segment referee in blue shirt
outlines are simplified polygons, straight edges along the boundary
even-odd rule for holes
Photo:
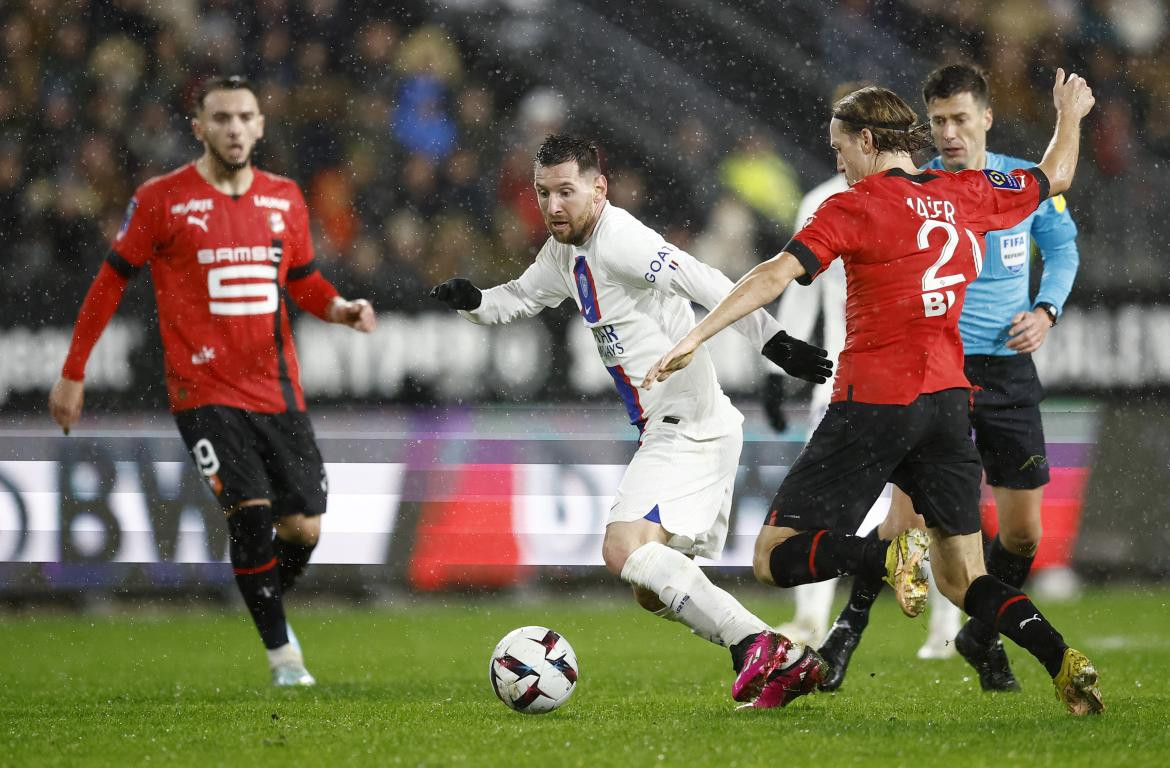
[[[968,287],[959,325],[965,352],[965,372],[973,386],[972,428],[998,512],[999,532],[985,552],[988,573],[1019,589],[1029,574],[1040,539],[1043,486],[1050,480],[1039,404],[1045,395],[1031,356],[1059,319],[1078,269],[1077,230],[1062,195],[1043,202],[1034,214],[1012,229],[987,233],[982,272]],[[933,71],[924,83],[923,94],[938,156],[924,168],[957,171],[966,169],[1006,171],[1034,166],[1033,162],[986,151],[986,138],[993,121],[988,82],[980,70],[970,65],[949,65]],[[842,684],[846,667],[868,621],[869,608],[882,586],[855,579],[851,597],[819,651],[832,668],[821,687],[832,691]],[[1012,691],[1020,689],[996,630],[980,621],[968,620],[955,638],[954,648],[977,670],[983,690]],[[895,489],[889,522],[895,526],[913,519],[909,497]],[[1033,245],[1044,259],[1037,299],[1030,300],[1030,268]]]

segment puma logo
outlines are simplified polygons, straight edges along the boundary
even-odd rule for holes
[[[209,214],[205,214],[202,218],[192,215],[188,215],[187,219],[187,223],[196,225],[201,228],[204,232],[208,232],[208,225],[207,221]]]
[[[1025,626],[1027,624],[1034,621],[1038,622],[1041,621],[1039,614],[1034,614],[1033,616],[1019,623],[1018,628],[1022,630]]]
[[[1043,455],[1032,455],[1021,465],[1020,470],[1024,470],[1033,467],[1039,467],[1047,464],[1047,458]]]

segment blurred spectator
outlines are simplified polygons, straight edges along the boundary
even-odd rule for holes
[[[494,284],[518,275],[548,236],[532,188],[532,153],[547,134],[568,129],[605,135],[606,126],[570,119],[567,99],[557,90],[501,70],[461,44],[446,28],[430,24],[423,4],[354,4],[333,0],[14,0],[0,3],[0,233],[12,240],[9,261],[31,286],[40,274],[52,283],[54,265],[104,252],[134,186],[180,162],[194,147],[187,115],[199,83],[210,74],[252,74],[267,124],[256,158],[262,168],[296,178],[314,199],[312,215],[323,258],[405,307],[421,307],[433,260],[448,260]],[[1083,232],[1128,230],[1131,220],[1116,215],[1116,187],[1161,180],[1145,152],[1170,158],[1170,56],[1165,45],[1170,14],[1159,0],[1059,0],[1031,5],[1004,0],[849,0],[820,8],[824,33],[808,42],[816,66],[863,67],[866,77],[913,76],[919,63],[943,56],[981,62],[993,77],[998,130],[1025,143],[1033,117],[1050,114],[1049,73],[1058,64],[1088,72],[1100,105],[1086,132],[1087,172],[1103,183],[1102,193],[1073,200]],[[691,211],[702,210],[703,231],[689,244],[696,256],[738,275],[773,244],[751,243],[787,231],[799,190],[789,164],[763,138],[745,138],[729,153],[719,115],[698,115],[684,104],[660,166],[630,166],[618,147],[606,161],[614,203],[650,217],[682,247],[694,229]],[[1145,231],[1164,225],[1150,196],[1128,196],[1127,212],[1146,205]],[[806,147],[824,150],[823,125],[815,136],[796,137]],[[777,128],[787,130],[778,109]]]
[[[401,169],[401,191],[400,200],[401,204],[412,209],[425,220],[429,220],[445,207],[439,184],[438,169],[428,156],[420,154],[414,154],[405,159]]]
[[[609,188],[608,199],[615,205],[626,210],[641,219],[645,213],[646,203],[646,183],[643,174],[635,168],[623,167],[611,171],[608,175]]]
[[[689,252],[697,259],[719,270],[735,281],[759,262],[755,241],[756,235],[755,220],[750,210],[734,196],[725,195],[711,208],[705,228],[694,240]]]
[[[479,155],[471,149],[458,149],[449,157],[444,166],[443,184],[440,194],[445,202],[446,207],[456,209],[469,215],[479,229],[485,231],[489,228],[493,202],[490,191],[485,183]]]
[[[430,75],[420,74],[405,78],[399,87],[396,98],[397,104],[393,116],[393,136],[410,152],[424,155],[432,161],[442,161],[454,150],[456,139],[456,126],[448,108],[449,94],[444,83],[438,78]]]
[[[23,233],[20,213],[24,179],[21,166],[22,159],[19,144],[11,141],[0,142],[0,241],[10,244],[15,242]]]
[[[428,254],[421,267],[420,271],[425,283],[429,285],[437,284],[452,274],[463,274],[468,271],[477,271],[492,264],[492,254],[483,236],[468,216],[458,211],[440,215],[433,224],[433,233]]]
[[[347,253],[359,231],[359,221],[355,208],[355,194],[352,176],[347,168],[333,167],[320,170],[314,176],[310,185],[308,205],[314,212],[326,244],[325,252],[319,255],[329,259]]]
[[[741,137],[735,149],[723,162],[720,169],[720,176],[724,185],[765,219],[788,231],[802,195],[796,176],[790,165],[781,158],[769,140],[754,134]]]

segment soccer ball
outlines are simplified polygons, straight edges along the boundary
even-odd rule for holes
[[[559,633],[542,626],[526,626],[514,630],[501,639],[492,653],[489,666],[489,679],[496,696],[512,709],[528,714],[542,714],[558,708],[570,698],[578,678],[577,660],[572,647]]]

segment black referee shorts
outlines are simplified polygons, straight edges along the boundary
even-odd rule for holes
[[[928,525],[950,534],[976,533],[981,529],[979,507],[982,470],[977,452],[969,436],[969,392],[965,389],[951,389],[920,396],[908,405],[882,405],[834,401],[782,483],[772,503],[766,524],[802,530],[826,528],[854,533],[887,482],[893,482],[910,496],[918,513],[922,514]]]
[[[1035,489],[1046,485],[1050,478],[1043,427],[1039,405],[1045,395],[1031,355],[970,355],[965,358],[965,371],[974,388],[971,420],[976,445],[983,463],[990,486],[1014,489]]]
[[[266,499],[272,502],[274,515],[302,514],[312,516],[322,515],[326,509],[327,483],[324,466],[308,416],[304,412],[260,413],[212,404],[174,413],[180,433],[200,472],[224,509],[234,509],[240,502],[255,499]]]

